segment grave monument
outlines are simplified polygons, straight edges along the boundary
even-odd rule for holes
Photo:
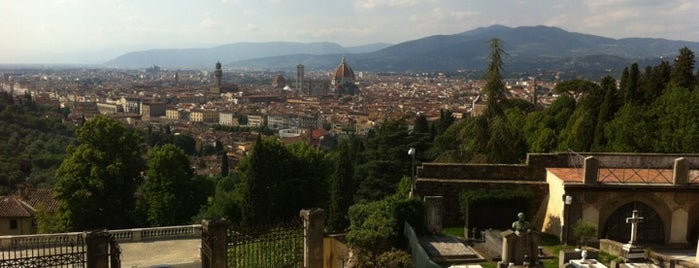
[[[633,210],[631,217],[626,218],[626,223],[631,223],[631,230],[630,239],[628,243],[623,246],[623,257],[626,261],[641,260],[645,259],[645,251],[636,244],[638,228],[638,224],[643,221],[644,218],[639,216],[638,210]]]
[[[538,265],[538,247],[539,243],[537,234],[531,230],[529,222],[525,218],[525,214],[521,212],[517,214],[518,220],[512,223],[512,230],[508,230],[501,233],[503,241],[502,248],[502,261],[498,263],[498,267],[503,268],[510,266],[523,266],[525,267]]]

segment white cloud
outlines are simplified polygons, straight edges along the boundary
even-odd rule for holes
[[[392,8],[403,7],[411,7],[416,5],[420,2],[416,0],[356,0],[354,5],[356,10],[372,10],[384,7]]]

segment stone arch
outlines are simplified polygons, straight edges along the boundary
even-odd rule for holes
[[[663,227],[663,232],[664,241],[659,241],[659,243],[666,243],[670,237],[670,224],[672,216],[672,212],[665,201],[660,198],[652,192],[636,192],[626,191],[618,192],[610,192],[604,195],[604,197],[598,199],[595,205],[600,209],[599,222],[598,226],[602,228],[599,228],[600,238],[606,238],[605,227],[611,216],[618,211],[621,207],[630,203],[641,203],[649,207],[658,215]],[[628,242],[628,236],[625,239],[618,242]],[[631,215],[631,211],[628,211],[627,217]],[[630,231],[630,226],[627,226],[627,232]]]
[[[621,242],[628,242],[630,237],[630,225],[626,223],[626,218],[630,216],[633,211],[638,209],[640,216],[644,218],[638,229],[637,235],[637,242],[641,244],[663,244],[666,240],[666,236],[665,225],[661,217],[654,208],[640,201],[634,201],[625,204],[619,207],[606,219],[601,235],[605,238]]]

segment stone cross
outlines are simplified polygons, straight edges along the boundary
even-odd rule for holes
[[[630,239],[629,244],[633,245],[635,243],[637,239],[638,223],[642,222],[644,218],[645,217],[639,217],[638,212],[638,210],[633,210],[632,215],[631,217],[627,217],[626,219],[626,223],[630,223],[631,225],[631,235]]]

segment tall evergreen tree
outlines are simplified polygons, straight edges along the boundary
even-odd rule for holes
[[[220,154],[221,158],[221,177],[227,177],[229,174],[229,161],[227,153],[223,152]]]
[[[594,139],[591,148],[592,151],[603,151],[606,144],[606,138],[604,132],[604,127],[613,117],[617,109],[615,100],[616,94],[616,81],[610,76],[605,76],[601,82],[601,87],[604,92],[604,99],[599,108],[599,112],[594,133]]]
[[[624,99],[625,103],[638,104],[642,103],[642,99],[643,97],[641,93],[639,83],[640,85],[640,71],[637,63],[633,63],[630,68],[629,73],[628,79],[626,83],[626,87],[624,90]]]
[[[270,182],[271,176],[270,172],[275,172],[275,166],[268,166],[267,160],[282,160],[280,159],[270,159],[270,154],[266,149],[260,135],[256,140],[249,158],[245,158],[240,165],[241,173],[243,176],[242,188],[241,221],[241,225],[246,226],[253,226],[266,223],[272,217],[271,210],[272,205],[271,200]]]
[[[621,79],[620,77],[619,84],[619,89],[620,101],[619,105],[623,105],[626,101],[626,96],[630,81],[630,76],[629,67],[625,67],[622,72]]]
[[[664,92],[662,91],[666,88],[670,81],[671,67],[667,61],[662,61],[658,66],[652,67],[647,67],[645,72],[642,78],[642,90],[644,97],[644,104],[650,104]],[[652,69],[649,71],[648,69]]]
[[[504,100],[506,96],[505,85],[502,78],[502,73],[504,70],[503,65],[503,57],[507,55],[502,46],[500,39],[495,38],[490,40],[490,52],[489,56],[490,62],[485,76],[486,82],[484,89],[487,96],[487,102],[486,117],[490,118],[503,115],[503,110],[499,103]]]
[[[352,200],[354,193],[355,186],[353,181],[354,169],[349,141],[343,139],[340,143],[335,161],[335,165],[330,184],[330,200],[328,208],[328,219],[326,229],[332,232],[345,230],[349,225],[349,220],[346,216],[349,208],[352,204]]]
[[[408,149],[412,141],[412,137],[409,135],[407,125],[404,119],[398,120],[389,120],[385,122],[366,138],[366,145],[362,155],[365,162],[359,165],[355,166],[355,175],[361,178],[358,182],[358,189],[354,199],[358,201],[364,200],[369,201],[379,200],[388,194],[393,192],[401,178],[404,175],[410,174],[410,158],[407,154]]]
[[[677,86],[692,90],[696,84],[696,78],[694,75],[694,70],[695,56],[693,51],[686,47],[684,47],[679,50],[679,55],[675,59],[674,63],[672,67],[671,78],[671,82]]]
[[[605,94],[600,86],[590,81],[581,81],[579,85],[584,85],[582,91],[584,94],[580,99],[579,104],[569,120],[567,126],[561,133],[559,148],[560,150],[570,149],[576,151],[589,151],[593,143],[594,139],[595,130],[597,123],[599,108],[603,101]]]
[[[428,134],[430,133],[429,124],[427,119],[424,114],[419,114],[421,115],[416,116],[413,126],[413,133],[417,133]]]

